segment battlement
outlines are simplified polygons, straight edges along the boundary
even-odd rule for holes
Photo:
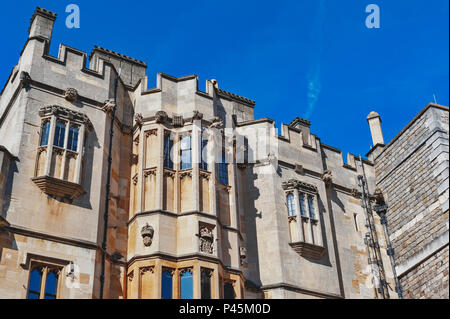
[[[57,14],[48,10],[44,9],[45,8],[36,7],[36,9],[33,15],[30,20],[30,26],[28,31],[29,33],[32,24],[36,16],[41,16],[50,20],[55,21],[57,17]]]
[[[255,106],[255,101],[238,95],[232,93],[218,88],[216,89],[219,96],[226,98],[230,98],[239,102],[241,102]]]
[[[121,74],[120,76],[125,85],[129,86],[131,88],[135,86],[142,78],[146,76],[146,71],[147,65],[145,62],[130,57],[114,51],[97,46],[95,46],[89,57],[93,68],[97,69],[99,65],[99,60],[107,61],[114,65],[117,71],[121,70]]]
[[[311,123],[311,122],[305,119],[298,117],[296,117],[288,126],[292,128],[296,128],[297,129],[301,127],[302,126],[310,127]]]
[[[95,45],[93,50],[89,56],[90,61],[92,57],[95,53],[96,52],[100,52],[107,55],[122,59],[125,61],[137,64],[146,68],[147,64],[144,62],[122,54],[105,48],[100,47]]]

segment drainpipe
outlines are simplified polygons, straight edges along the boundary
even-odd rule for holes
[[[395,291],[397,292],[399,299],[403,299],[402,289],[398,278],[396,273],[395,266],[394,250],[391,243],[389,230],[388,228],[386,215],[387,207],[386,203],[382,203],[375,205],[374,210],[379,214],[381,223],[382,224],[387,243],[387,253],[389,257],[393,274],[396,287],[395,286]]]
[[[104,213],[104,226],[102,246],[102,259],[100,281],[100,290],[99,299],[103,299],[103,295],[105,276],[105,267],[106,253],[107,237],[108,219],[109,205],[111,178],[112,154],[112,147],[114,131],[114,123],[117,106],[117,95],[118,83],[121,72],[121,68],[119,68],[119,73],[115,79],[114,90],[114,104],[112,110],[111,123],[110,123],[108,159],[106,187],[106,195]]]
[[[364,210],[366,219],[366,227],[368,228],[369,240],[367,243],[368,249],[368,255],[373,265],[375,262],[376,267],[371,266],[377,270],[377,278],[380,282],[381,285],[380,292],[383,299],[389,299],[388,291],[385,291],[386,285],[384,271],[382,263],[381,256],[379,256],[380,252],[377,253],[377,248],[379,248],[377,236],[376,237],[375,225],[373,221],[373,216],[370,210],[370,201],[366,175],[365,174],[364,166],[361,155],[359,158],[362,171],[362,175],[359,175],[358,178],[361,189],[362,195],[362,206]],[[372,248],[372,258],[370,255],[370,248]],[[377,297],[377,287],[375,287],[375,294]],[[367,233],[366,236],[367,239]]]

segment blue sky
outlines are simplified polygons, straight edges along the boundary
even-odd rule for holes
[[[312,120],[312,133],[319,136],[322,142],[355,154],[366,154],[372,142],[365,116],[374,109],[381,115],[386,143],[395,136],[435,95],[439,104],[449,105],[449,0],[357,0],[237,1],[233,0],[219,1],[143,1],[129,5],[123,1],[40,1],[23,0],[2,3],[0,26],[2,33],[2,49],[0,55],[0,86],[3,86],[25,42],[30,18],[37,5],[59,14],[54,29],[51,53],[56,56],[60,42],[89,53],[95,44],[147,62],[150,87],[156,86],[156,72],[163,72],[176,76],[195,74],[199,76],[200,89],[204,90],[205,79],[216,78],[222,89],[256,100],[255,117],[268,117],[276,120],[277,127],[299,116]],[[65,7],[71,3],[78,4],[81,12],[80,29],[65,28]],[[369,29],[365,27],[366,6],[372,3],[377,4],[381,11],[381,29]]]

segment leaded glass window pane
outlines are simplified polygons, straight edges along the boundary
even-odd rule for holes
[[[209,272],[207,271],[202,271],[201,274],[201,299],[211,299],[211,276]]]
[[[39,145],[44,146],[48,145],[49,132],[50,128],[50,123],[51,122],[47,121],[43,124],[42,129],[41,144]]]
[[[200,159],[199,168],[206,171],[208,170],[208,149],[207,151],[208,140],[202,137],[201,140],[201,146]]]
[[[191,271],[190,270],[186,270],[181,274],[180,279],[180,298],[183,299],[193,299],[193,275]]]
[[[173,161],[171,157],[171,151],[173,147],[173,141],[170,137],[170,135],[165,135],[164,138],[164,167],[166,168],[173,169]]]
[[[308,200],[309,214],[311,219],[315,219],[316,218],[315,213],[314,203],[314,199],[312,195],[308,195]]]
[[[58,282],[58,275],[55,271],[51,271],[47,273],[46,279],[45,290],[45,294],[44,299],[56,299],[57,286]]]
[[[69,130],[68,142],[67,149],[74,151],[77,151],[78,141],[78,137],[79,131],[78,127],[74,126],[71,126]]]
[[[172,273],[169,271],[163,271],[162,276],[162,285],[161,298],[164,299],[172,299],[173,295],[172,290],[173,285],[172,282],[173,278],[172,277]]]
[[[289,216],[296,216],[296,213],[294,199],[294,195],[292,194],[288,194],[287,197],[288,215]]]
[[[59,147],[63,148],[64,147],[65,129],[65,123],[59,122],[57,123],[56,123],[54,139],[54,141],[53,145]]]
[[[228,185],[229,181],[228,180],[228,165],[226,162],[225,150],[222,151],[221,161],[218,166],[219,166],[218,172],[219,174],[219,181],[221,184]]]
[[[41,284],[42,276],[42,269],[35,268],[30,274],[30,278],[28,290],[28,294],[27,299],[39,299],[40,297]]]
[[[188,169],[192,168],[192,156],[191,141],[191,137],[192,136],[189,135],[182,137],[180,145],[181,153],[181,169]]]
[[[301,193],[299,195],[299,204],[301,216],[307,217],[305,216],[307,216],[305,203],[305,195]]]

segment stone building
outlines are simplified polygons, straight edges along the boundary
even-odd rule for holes
[[[1,93],[0,104],[0,298],[377,298],[397,298],[395,278],[384,229],[379,215],[372,210],[378,204],[374,163],[348,153],[345,164],[341,151],[324,143],[310,131],[310,122],[297,117],[288,125],[282,124],[278,135],[273,119],[254,119],[255,102],[221,89],[216,80],[207,80],[205,91],[199,90],[197,75],[176,78],[159,72],[156,88],[147,89],[146,63],[97,46],[90,54],[60,44],[58,58],[48,54],[56,14],[37,7],[31,20],[28,37],[19,59]]]
[[[395,137],[388,144],[384,145],[380,116],[373,111],[367,118],[372,132],[374,146],[367,155],[369,159],[375,163],[376,184],[384,195],[385,207],[378,212],[385,214],[395,259],[395,270],[405,298],[449,298],[449,154],[449,108],[435,104],[429,104]]]

